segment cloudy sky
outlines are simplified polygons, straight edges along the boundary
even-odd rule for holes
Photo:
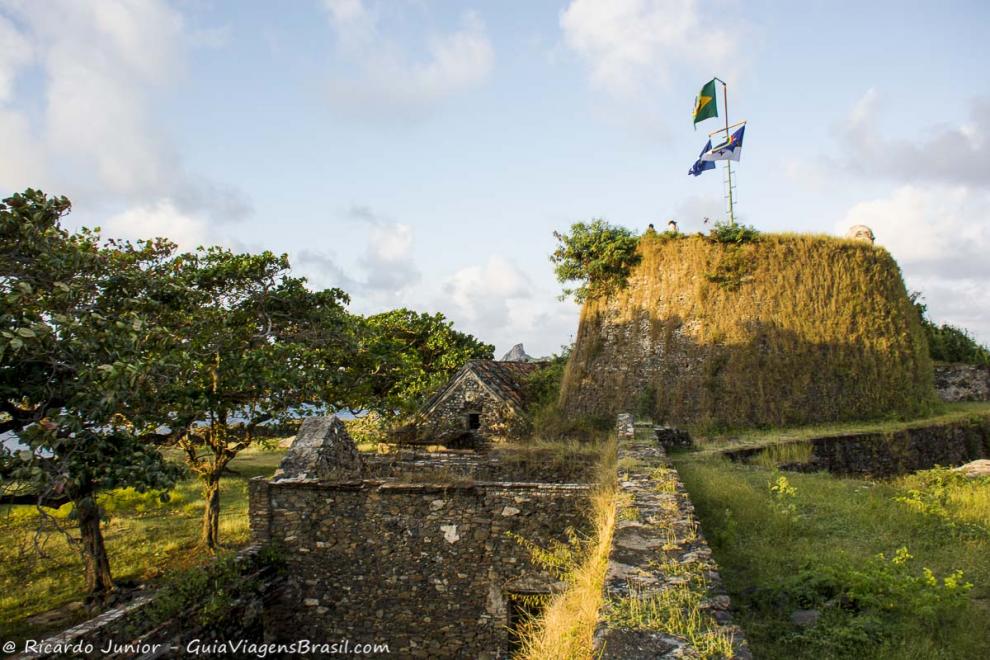
[[[843,232],[854,223],[868,224],[902,264],[909,288],[923,291],[934,319],[964,326],[990,343],[990,76],[986,76],[990,4],[983,2],[808,2],[693,0],[541,0],[450,2],[427,0],[297,0],[283,3],[210,0],[0,0],[0,195],[32,186],[72,198],[71,226],[101,226],[105,234],[133,238],[164,234],[185,247],[214,242],[238,249],[288,251],[295,267],[317,286],[341,286],[352,294],[354,311],[369,312],[401,305],[442,313],[503,351],[521,340],[532,354],[545,354],[570,341],[577,327],[577,306],[561,302],[547,257],[553,248],[552,231],[597,216],[638,230],[674,217],[687,232],[724,213],[721,171],[687,177],[713,120],[692,131],[690,112],[699,86],[716,74],[730,83],[730,118],[749,120],[743,159],[738,168],[738,215],[765,231]]]

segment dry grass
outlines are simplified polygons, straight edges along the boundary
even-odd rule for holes
[[[935,402],[931,364],[919,316],[909,300],[896,262],[884,249],[864,243],[817,236],[767,234],[757,243],[730,246],[691,236],[673,241],[647,235],[639,242],[643,260],[634,271],[625,290],[607,299],[594,300],[584,305],[575,349],[564,376],[561,399],[566,410],[578,409],[574,398],[586,387],[603,394],[600,413],[637,409],[644,404],[654,419],[711,428],[798,424],[896,415],[909,416],[926,413]],[[640,402],[643,375],[652,381],[653,401]],[[607,369],[613,364],[630,364],[633,369]],[[648,360],[654,364],[646,371],[635,368]],[[613,326],[606,339],[605,324]]]
[[[522,634],[521,649],[516,657],[531,660],[569,660],[590,658],[593,654],[593,635],[602,603],[605,577],[616,518],[618,491],[616,476],[616,462],[617,440],[612,436],[604,447],[598,467],[597,484],[591,498],[591,513],[594,533],[578,554],[574,567],[567,573],[568,588],[552,598],[541,616],[529,622]]]

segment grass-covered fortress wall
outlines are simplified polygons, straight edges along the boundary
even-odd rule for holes
[[[806,235],[764,235],[754,242],[731,245],[700,236],[668,236],[649,232],[640,239],[641,262],[633,269],[626,288],[610,296],[589,301],[583,306],[576,344],[564,377],[560,402],[567,413],[613,414],[631,410],[669,423],[713,427],[792,424],[916,414],[928,409],[935,400],[932,366],[919,318],[908,297],[899,268],[888,252],[867,242]]]

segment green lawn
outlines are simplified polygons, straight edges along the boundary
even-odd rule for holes
[[[67,505],[54,514],[54,520],[47,523],[48,532],[36,535],[40,518],[37,508],[28,506],[0,507],[0,639],[37,638],[41,635],[88,617],[79,609],[58,623],[45,625],[27,621],[34,615],[83,599],[82,563],[77,551],[69,546],[63,534],[53,530],[53,523],[72,528],[73,521],[68,518],[72,505]],[[104,526],[104,535],[115,580],[136,583],[154,579],[171,569],[188,566],[205,561],[208,556],[196,548],[203,507],[199,482],[191,478],[182,482],[172,491],[170,500],[163,504],[155,494],[138,494],[132,489],[124,489],[101,495],[100,502],[110,519]],[[249,539],[247,492],[247,480],[255,476],[272,474],[285,450],[269,450],[255,447],[242,452],[229,466],[236,474],[222,478],[220,534],[222,543],[232,548],[244,545]]]
[[[887,483],[814,474],[779,473],[760,466],[734,464],[714,456],[697,452],[674,455],[675,463],[690,494],[735,606],[737,622],[744,627],[756,658],[987,658],[990,652],[990,479],[966,480],[946,470],[907,476]],[[818,624],[802,628],[790,622],[793,612],[806,609],[820,612]],[[973,588],[952,587],[958,569]],[[904,555],[892,562],[901,547],[913,557]],[[934,575],[935,585],[924,571],[927,567]]]
[[[990,402],[962,402],[943,404],[938,412],[930,416],[905,420],[901,419],[893,419],[831,423],[785,428],[761,429],[746,429],[724,434],[702,435],[695,438],[696,443],[702,452],[718,452],[728,449],[752,447],[831,436],[877,432],[886,433],[923,426],[949,424],[977,417],[990,416]]]

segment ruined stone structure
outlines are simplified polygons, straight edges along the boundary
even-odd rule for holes
[[[281,475],[271,480],[256,478],[249,483],[251,538],[257,544],[273,542],[283,550],[287,567],[284,585],[273,594],[265,608],[264,638],[274,642],[296,639],[349,639],[358,642],[388,642],[391,653],[403,657],[503,658],[511,651],[512,635],[531,603],[527,596],[546,595],[563,586],[533,563],[528,544],[544,547],[567,539],[567,531],[586,528],[589,484],[556,478],[555,482],[517,481],[533,476],[529,465],[498,464],[491,456],[465,452],[417,453],[369,459],[347,471],[313,471],[318,456],[343,455],[349,462],[348,437],[336,430],[333,421],[308,421],[283,463]],[[552,477],[545,465],[536,465],[537,477]],[[590,475],[590,469],[562,476]],[[314,440],[321,435],[325,447]]]
[[[287,583],[266,609],[265,634],[272,639],[350,639],[363,642],[386,641],[398,657],[503,657],[509,651],[510,631],[523,613],[516,601],[522,595],[551,592],[557,583],[532,563],[529,552],[518,538],[546,547],[552,539],[563,541],[566,527],[584,528],[588,486],[576,484],[476,483],[470,484],[414,484],[395,482],[283,482],[258,479],[251,482],[251,526],[255,541],[274,540],[286,549]]]
[[[688,640],[663,633],[650,627],[616,622],[615,612],[627,608],[631,599],[646,603],[668,590],[693,591],[700,596],[699,617],[710,617],[717,632],[731,643],[732,657],[742,660],[752,658],[743,631],[732,622],[730,599],[723,586],[712,552],[703,536],[690,499],[664,449],[656,444],[649,428],[643,428],[635,436],[619,444],[618,458],[624,466],[620,484],[625,504],[616,524],[606,577],[605,600],[595,634],[596,657],[619,660],[654,660],[698,657],[698,651]]]
[[[472,446],[480,441],[508,437],[522,423],[526,405],[525,377],[543,365],[535,362],[506,362],[490,360],[470,360],[422,407],[416,435],[417,441],[426,444],[438,444]]]
[[[990,415],[981,415],[969,420],[954,423],[924,426],[883,433],[879,432],[829,436],[793,442],[809,446],[808,460],[780,465],[785,469],[810,472],[825,471],[837,474],[887,478],[940,466],[958,466],[971,461],[990,457]],[[766,451],[771,457],[776,449],[772,446],[734,449],[722,453],[730,459],[743,462],[750,461]]]
[[[335,415],[327,417],[310,417],[303,421],[289,449],[275,475],[276,479],[285,480],[295,480],[320,479],[324,480],[341,479],[357,477],[361,474],[362,460],[354,443],[342,422]]]
[[[78,657],[136,657],[130,649],[104,655],[99,650],[108,639],[142,648],[142,657],[169,657],[220,644],[233,656],[262,653],[284,658],[301,639],[313,644],[384,645],[394,657],[497,659],[511,657],[520,625],[551,594],[566,587],[533,562],[532,547],[549,548],[570,538],[571,531],[589,533],[589,496],[595,465],[540,461],[539,449],[525,461],[514,461],[506,448],[484,453],[407,451],[385,456],[359,455],[338,419],[331,417],[306,420],[275,478],[255,478],[248,483],[252,546],[241,554],[242,575],[224,589],[233,597],[229,612],[206,627],[195,625],[196,609],[187,609],[163,622],[146,616],[156,594],[144,595],[51,639],[52,643],[93,644]],[[608,607],[635,587],[642,593],[676,584],[677,575],[662,572],[674,564],[656,562],[661,550],[669,561],[701,568],[709,585],[705,603],[745,659],[745,642],[728,620],[728,600],[720,590],[716,569],[679,483],[674,496],[662,491],[654,481],[660,468],[672,470],[648,428],[637,445],[635,427],[622,456],[634,459],[622,484],[638,514],[620,521],[609,566]],[[612,625],[604,611],[597,639],[605,657],[676,657],[690,650],[683,640]],[[232,650],[229,644],[239,640],[248,645],[243,652]],[[331,651],[314,650],[313,657],[326,657]],[[41,653],[34,657],[61,657],[56,653]]]
[[[648,233],[640,238],[638,249],[643,261],[632,270],[626,287],[608,296],[585,302],[576,339],[564,376],[560,402],[566,413],[608,416],[632,411],[666,425],[716,427],[777,426],[872,418],[895,413],[910,416],[925,413],[936,399],[931,362],[918,314],[909,299],[897,265],[888,252],[867,242],[804,236],[761,236],[755,243],[727,244],[699,236],[673,237]]]
[[[975,401],[990,401],[990,366],[981,365],[938,363],[934,368],[936,390],[943,401],[950,402]]]

